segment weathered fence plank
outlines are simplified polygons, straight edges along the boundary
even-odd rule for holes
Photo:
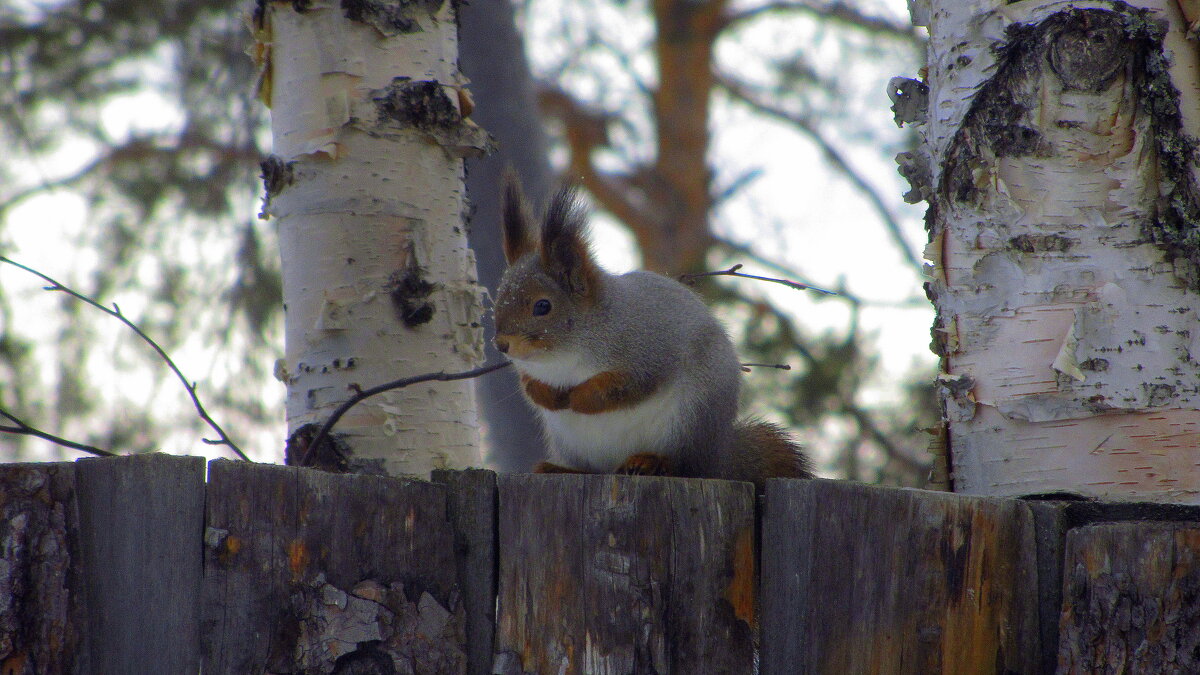
[[[219,460],[210,463],[205,551],[204,627],[205,673],[451,673],[465,673],[463,614],[457,587],[452,530],[447,520],[445,489],[431,483],[374,476],[333,474],[295,467],[256,465]]]
[[[211,464],[206,500],[202,459],[153,455],[52,464],[0,464],[0,675],[123,673],[274,673],[313,674],[492,673],[753,673],[755,503],[751,485],[716,481],[600,476],[497,476],[488,471],[437,472],[437,484],[218,460]],[[762,522],[762,674],[885,672],[984,673],[1200,672],[1200,507],[985,499],[829,481],[769,481]]]
[[[973,498],[943,493],[873,487],[845,482],[769,480],[763,524],[763,640],[762,671],[764,675],[810,673],[1037,673],[1040,661],[1033,519],[1027,506],[1019,501]]]
[[[202,576],[202,553],[200,544],[204,514],[204,458],[151,454],[112,458],[81,459],[76,464],[77,496],[80,521],[81,552],[88,609],[88,640],[92,672],[158,675],[194,675],[200,668],[198,600]]]
[[[602,675],[640,673],[751,673],[753,668],[754,494],[750,483],[615,476],[553,476],[501,475],[497,477],[499,500],[499,576],[496,648],[498,672]]]
[[[1128,522],[1091,525],[1073,530],[1067,534],[1064,573],[1063,607],[1060,626],[1059,673],[1200,673],[1200,523]]]
[[[86,601],[82,589],[82,562],[78,554],[78,517],[75,500],[75,466],[71,463],[0,465],[0,673],[7,675],[61,675],[92,672],[84,644],[87,627]]]
[[[492,675],[496,581],[496,473],[484,470],[473,469],[462,471],[439,470],[433,472],[433,481],[446,487],[450,523],[454,531],[454,540],[458,577],[465,614],[465,631],[467,650],[467,675]]]

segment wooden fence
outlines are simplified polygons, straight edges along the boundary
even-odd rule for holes
[[[0,464],[0,674],[9,675],[180,673],[498,674],[735,673],[767,673],[1197,673],[1200,665],[1200,508],[986,499],[829,481],[772,481],[759,510],[750,485],[713,481],[601,476],[496,475],[486,471],[440,472],[433,483],[218,460],[206,465],[200,458],[155,455],[48,464]]]

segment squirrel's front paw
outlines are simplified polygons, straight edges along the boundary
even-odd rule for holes
[[[543,461],[536,464],[533,468],[533,473],[545,474],[568,473],[584,473],[586,472],[544,461]]]
[[[629,475],[658,476],[670,475],[670,460],[665,456],[653,453],[637,453],[628,457],[618,468],[615,473]]]

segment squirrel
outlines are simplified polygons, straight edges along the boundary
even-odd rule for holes
[[[541,462],[533,471],[540,473],[615,473],[713,478],[753,482],[760,493],[768,477],[813,477],[808,459],[780,426],[756,419],[736,419],[742,370],[733,345],[721,324],[695,292],[672,278],[644,270],[614,276],[600,267],[590,251],[585,215],[572,185],[565,185],[551,198],[539,229],[535,226],[517,178],[507,173],[502,196],[503,249],[507,262],[494,303],[497,349],[511,358],[519,372],[524,395],[539,414],[555,463]]]

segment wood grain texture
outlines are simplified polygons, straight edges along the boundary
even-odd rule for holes
[[[1063,604],[1060,626],[1059,673],[1200,673],[1200,523],[1127,522],[1090,525],[1068,532],[1065,549]]]
[[[204,458],[150,454],[120,457],[82,459],[76,462],[77,495],[88,612],[88,634],[92,673],[194,675],[200,667],[199,598],[202,578],[201,540],[204,520]]]
[[[454,545],[458,578],[465,615],[465,634],[467,649],[467,675],[492,675],[492,660],[495,630],[496,554],[496,473],[484,470],[470,469],[463,471],[440,470],[433,472],[433,481],[446,487],[448,517],[454,532]]]
[[[793,481],[768,479],[763,526],[763,637],[762,674],[835,673],[1009,674],[1039,672],[1038,608],[1033,521],[1028,507],[1019,501],[964,497],[952,494],[876,487],[827,480]]]
[[[217,460],[210,463],[205,552],[204,624],[204,673],[460,673],[465,673],[463,613],[457,590],[452,528],[448,522],[444,487],[420,481],[351,474],[330,474],[302,468],[260,465]]]
[[[0,465],[0,673],[7,675],[60,675],[92,672],[85,644],[87,629],[86,601],[82,587],[82,563],[78,554],[79,525],[75,499],[75,469],[72,463]]]
[[[751,673],[753,668],[754,494],[751,484],[709,480],[593,475],[499,475],[498,479],[500,564],[497,612],[497,666],[508,672],[602,675],[640,673]]]

